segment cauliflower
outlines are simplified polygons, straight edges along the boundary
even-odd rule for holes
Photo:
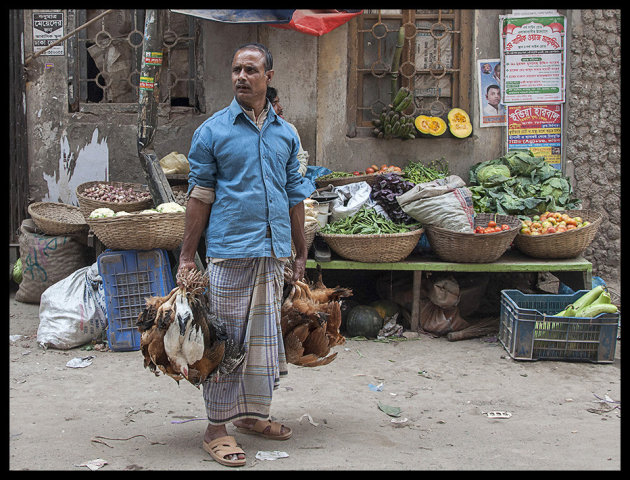
[[[115,213],[114,211],[108,208],[99,208],[94,210],[90,213],[89,218],[101,218],[112,217],[116,214]]]
[[[186,210],[182,206],[175,202],[166,202],[168,203],[163,203],[157,206],[156,210],[162,213],[172,213],[183,212]]]
[[[140,214],[153,214],[158,213],[157,210],[153,209],[146,209],[135,213]]]
[[[119,211],[114,214],[115,217],[126,216],[131,214],[125,211]]]

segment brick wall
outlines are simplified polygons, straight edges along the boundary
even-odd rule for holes
[[[621,38],[621,10],[575,10],[569,56],[567,110],[566,159],[573,163],[574,186],[577,197],[583,199],[583,209],[596,209],[604,213],[605,219],[595,239],[584,255],[593,265],[593,274],[602,278],[612,290],[619,292],[620,283],[621,227],[621,130],[620,120],[621,100]]]

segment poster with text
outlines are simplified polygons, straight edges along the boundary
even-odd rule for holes
[[[562,105],[557,104],[531,105],[507,106],[507,150],[528,149],[536,156],[545,157],[545,161],[556,168],[561,169],[562,157]]]
[[[33,52],[36,53],[62,38],[64,33],[64,21],[62,12],[38,12],[33,14]],[[64,43],[60,44],[51,48],[41,55],[56,56],[61,56],[65,55],[64,50]]]
[[[499,59],[486,59],[477,61],[477,71],[479,79],[479,88],[480,122],[480,127],[506,126],[506,113],[504,105],[501,102],[500,82],[501,70],[501,64]]]
[[[541,103],[563,103],[565,99],[566,46],[565,37],[565,16],[530,17],[500,16],[501,57],[502,69],[502,102],[506,105]]]

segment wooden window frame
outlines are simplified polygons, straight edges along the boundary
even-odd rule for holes
[[[452,75],[452,101],[460,108],[470,111],[470,97],[473,80],[471,72],[472,44],[472,26],[474,18],[474,10],[459,10],[452,13],[441,14],[443,19],[453,20],[453,32],[460,32],[455,36],[453,46],[453,61],[452,70],[460,70]],[[361,27],[363,20],[362,15],[351,20],[348,27],[348,83],[347,114],[347,136],[352,138],[356,137],[363,138],[372,137],[373,125],[359,122],[359,108],[362,92],[362,78],[365,73],[360,73],[359,65],[363,64],[361,42]],[[401,14],[381,14],[381,19],[401,19],[401,24],[410,23],[414,25],[417,20],[428,19],[435,19],[435,14],[418,14],[414,10],[402,10]],[[406,62],[415,62],[404,48],[400,63],[402,65]],[[409,82],[404,76],[400,75],[401,85],[409,86]]]

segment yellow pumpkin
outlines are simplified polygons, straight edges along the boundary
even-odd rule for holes
[[[447,127],[446,123],[443,119],[439,117],[420,115],[414,121],[415,126],[420,132],[424,134],[428,134],[434,136],[440,136],[445,132]]]
[[[449,129],[453,136],[460,138],[465,138],[469,136],[472,132],[472,126],[469,115],[462,109],[458,108],[453,108],[448,113],[447,117],[449,124]]]

